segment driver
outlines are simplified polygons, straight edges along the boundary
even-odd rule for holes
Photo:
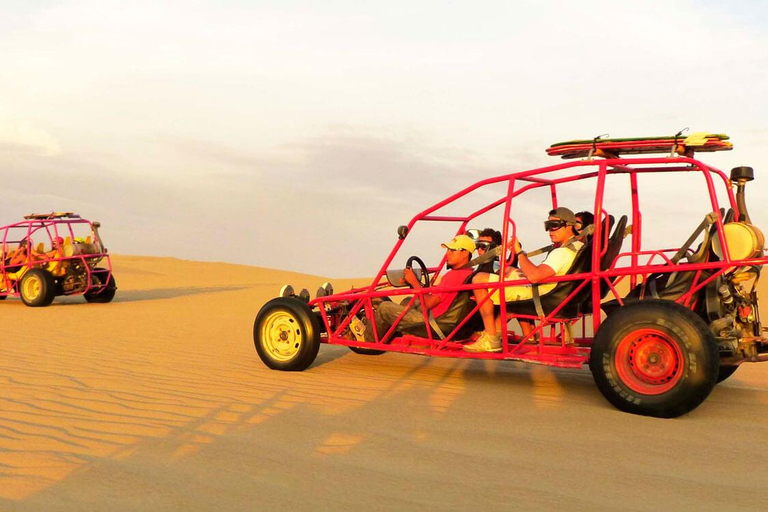
[[[6,272],[16,272],[22,268],[22,266],[40,259],[40,257],[35,253],[29,250],[29,243],[28,239],[22,239],[19,243],[18,247],[15,251],[11,251],[6,257],[5,266],[6,264]]]
[[[421,306],[413,305],[408,309],[407,303],[403,305],[387,301],[382,302],[375,310],[374,315],[376,330],[380,339],[384,336],[403,311],[407,309],[397,326],[397,331],[414,333],[425,332],[425,322],[423,310],[429,311],[436,320],[447,311],[459,292],[454,290],[423,294],[421,298]],[[442,248],[446,249],[446,265],[450,270],[441,278],[440,285],[444,287],[456,287],[462,285],[472,272],[472,268],[467,266],[476,247],[474,242],[468,235],[458,235],[449,242],[441,244]],[[405,268],[404,273],[404,279],[415,291],[424,288],[411,268]],[[366,341],[375,341],[373,331],[368,324],[365,329],[364,336]]]

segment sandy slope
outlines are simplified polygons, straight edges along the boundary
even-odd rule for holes
[[[488,509],[605,510],[764,510],[768,451],[768,365],[747,365],[715,390],[704,405],[680,420],[660,420],[628,415],[613,409],[596,390],[588,371],[557,370],[525,364],[446,360],[391,354],[375,357],[358,356],[341,347],[322,347],[319,358],[309,370],[299,373],[270,372],[259,360],[252,345],[251,328],[256,311],[285,281],[314,290],[324,279],[241,266],[138,257],[114,257],[119,294],[111,305],[85,304],[81,298],[58,300],[49,308],[31,309],[12,299],[0,304],[3,332],[0,363],[0,510],[276,510],[284,508],[310,510]]]

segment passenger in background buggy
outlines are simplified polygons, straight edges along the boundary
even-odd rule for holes
[[[45,256],[37,254],[29,249],[29,240],[25,238],[20,241],[17,249],[8,253],[5,258],[4,263],[6,266],[6,273],[18,272],[25,265],[45,258]]]

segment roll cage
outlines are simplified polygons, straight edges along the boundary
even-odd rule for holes
[[[593,335],[600,327],[603,304],[610,299],[617,308],[625,305],[626,295],[619,292],[619,285],[628,286],[630,290],[643,287],[653,276],[685,273],[693,278],[685,291],[673,300],[689,309],[703,311],[702,291],[736,268],[754,267],[759,276],[759,268],[768,261],[763,255],[742,259],[732,258],[724,227],[725,220],[738,222],[744,214],[732,189],[732,182],[725,173],[690,156],[621,158],[609,156],[603,159],[588,158],[482,180],[424,210],[398,231],[400,236],[370,285],[311,300],[308,306],[315,308],[324,331],[321,342],[370,349],[417,353],[434,356],[524,360],[564,367],[579,367],[588,361]],[[546,190],[551,200],[549,205],[541,205],[542,212],[558,207],[558,189],[564,185],[588,179],[596,180],[593,209],[595,219],[588,261],[584,269],[562,276],[549,278],[537,284],[572,282],[573,288],[558,306],[545,314],[510,313],[505,306],[499,308],[503,349],[500,353],[467,353],[462,348],[461,331],[478,312],[481,304],[476,304],[455,328],[441,337],[431,329],[427,311],[423,312],[425,336],[398,333],[398,326],[404,312],[386,333],[375,332],[373,344],[352,340],[344,336],[355,317],[366,317],[370,328],[374,328],[374,303],[387,297],[406,298],[411,308],[423,294],[441,290],[471,294],[471,289],[482,288],[500,292],[501,304],[505,304],[505,286],[530,284],[523,280],[444,287],[435,284],[445,269],[445,255],[437,266],[429,268],[431,288],[417,290],[392,288],[386,278],[386,273],[409,234],[419,222],[458,223],[456,234],[464,233],[476,219],[491,211],[501,210],[502,255],[508,254],[507,242],[517,234],[517,226],[512,216],[518,198],[531,190]],[[639,206],[638,177],[649,173],[698,173],[704,178],[709,198],[708,228],[713,240],[719,241],[721,256],[694,262],[682,262],[682,256],[694,253],[691,247],[645,250],[642,243],[643,219]],[[608,253],[612,213],[604,208],[607,178],[613,175],[628,175],[631,203],[629,247],[614,256]],[[474,192],[490,185],[506,186],[506,194],[464,215],[441,215],[441,210]],[[526,318],[538,321],[536,329],[525,339],[509,332],[508,323],[512,318]],[[762,339],[759,318],[755,318],[753,337]],[[506,257],[501,257],[499,274],[503,275],[508,263]],[[717,188],[724,187],[724,204],[719,203]],[[580,300],[585,306],[573,309],[566,306]],[[581,322],[580,335],[574,337],[573,326]]]
[[[65,281],[68,274],[75,272],[84,276],[83,285],[74,288],[60,287],[59,294],[68,295],[88,292],[97,293],[106,287],[107,280],[112,271],[111,261],[98,231],[100,224],[82,218],[74,213],[32,214],[25,216],[23,220],[0,228],[0,275],[1,283],[0,296],[6,297],[19,294],[18,286],[25,273],[32,268],[42,268],[47,270],[59,281]],[[26,241],[29,257],[23,265],[9,265],[8,256],[17,250],[22,241]],[[109,274],[98,284],[94,284],[90,278],[94,267],[101,263]]]

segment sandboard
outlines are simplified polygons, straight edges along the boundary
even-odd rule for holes
[[[643,154],[662,153],[692,156],[694,152],[709,152],[731,150],[733,146],[726,134],[710,134],[701,132],[692,134],[686,137],[678,136],[623,138],[565,141],[551,145],[546,151],[550,156],[560,156],[565,159],[593,157],[616,158],[624,154]]]

